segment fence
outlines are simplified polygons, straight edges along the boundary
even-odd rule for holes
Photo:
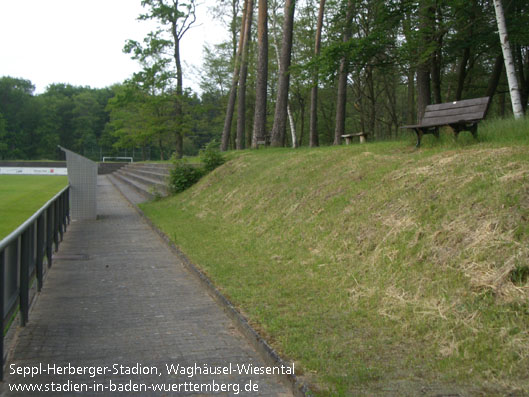
[[[69,201],[70,189],[68,185],[56,195],[19,227],[0,242],[0,308],[3,327],[2,328],[3,333],[0,343],[0,356],[2,361],[0,367],[0,380],[3,380],[4,348],[4,337],[17,313],[20,315],[21,326],[25,326],[28,320],[30,303],[30,292],[36,280],[37,292],[42,289],[45,268],[44,263],[45,258],[48,269],[52,264],[52,255],[53,247],[57,250],[70,219],[70,206]]]

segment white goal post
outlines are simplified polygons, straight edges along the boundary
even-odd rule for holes
[[[104,162],[108,159],[125,160],[130,160],[131,164],[133,161],[133,157],[119,157],[105,156],[107,157],[103,157],[103,162]]]

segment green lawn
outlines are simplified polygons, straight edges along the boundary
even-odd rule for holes
[[[2,239],[14,230],[41,207],[64,187],[68,184],[68,180],[66,176],[2,175],[0,175],[0,239]]]
[[[448,395],[529,395],[529,187],[528,122],[516,123],[512,134],[500,123],[483,125],[478,143],[464,132],[456,142],[446,133],[438,143],[433,136],[426,136],[421,150],[415,150],[412,135],[407,141],[309,149],[270,149],[242,152],[187,191],[175,196],[141,205],[146,214],[201,268],[271,344],[285,357],[296,362],[297,373],[320,395]]]

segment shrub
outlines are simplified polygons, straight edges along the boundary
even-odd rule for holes
[[[205,173],[208,173],[212,171],[216,168],[221,165],[226,161],[222,153],[220,152],[219,147],[220,144],[214,140],[207,144],[206,148],[200,151],[200,156],[202,163],[203,161]]]
[[[219,144],[213,140],[207,145],[205,149],[200,152],[200,158],[203,164],[203,167],[197,166],[197,164],[191,164],[181,159],[172,158],[175,165],[170,172],[169,181],[169,187],[172,193],[178,193],[185,190],[197,182],[203,176],[221,165],[226,161],[219,149]]]
[[[169,181],[169,187],[172,193],[177,193],[181,192],[185,190],[197,182],[204,174],[204,170],[201,168],[192,165],[181,160],[174,160],[175,166],[170,172]]]

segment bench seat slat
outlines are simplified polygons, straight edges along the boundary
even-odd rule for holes
[[[459,108],[447,109],[435,111],[426,111],[422,119],[421,123],[423,123],[428,119],[434,117],[442,117],[457,116],[471,114],[480,114],[484,115],[486,109],[480,105],[478,106],[471,106],[463,108]]]
[[[455,124],[463,122],[467,123],[472,122],[483,119],[484,115],[483,112],[477,112],[475,113],[466,114],[462,115],[458,115],[442,116],[428,118],[423,120],[420,126],[426,127],[446,125]]]
[[[440,110],[454,108],[465,107],[479,105],[484,105],[486,108],[489,102],[489,97],[483,97],[479,98],[464,100],[449,102],[445,103],[428,105],[426,109],[434,111],[436,110]]]

